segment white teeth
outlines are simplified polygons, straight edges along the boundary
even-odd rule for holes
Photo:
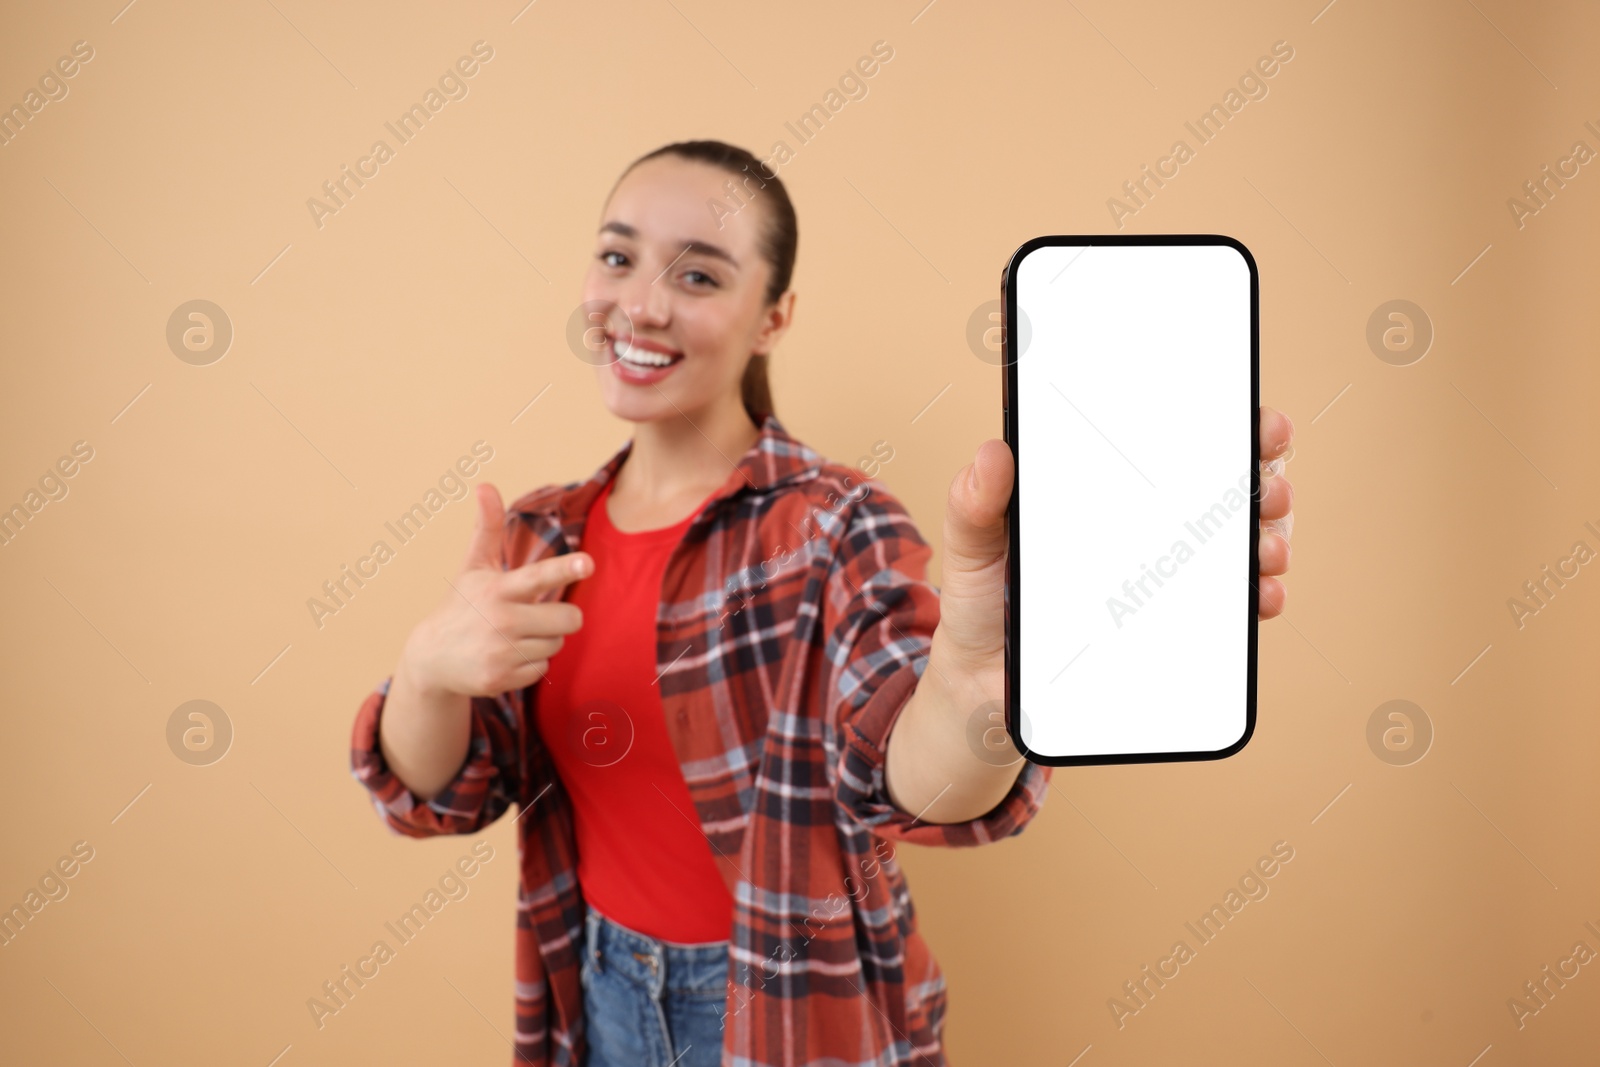
[[[674,357],[644,349],[631,347],[628,343],[620,339],[616,339],[613,345],[619,358],[631,363],[650,366],[666,366],[674,361]]]

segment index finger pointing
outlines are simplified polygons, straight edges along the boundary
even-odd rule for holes
[[[593,559],[585,552],[575,552],[528,562],[506,573],[504,589],[513,599],[531,602],[540,599],[545,593],[558,592],[573,582],[589,576],[593,571]]]

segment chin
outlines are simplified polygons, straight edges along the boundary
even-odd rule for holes
[[[678,416],[678,410],[662,396],[654,395],[647,397],[624,397],[613,393],[603,397],[603,402],[610,413],[616,418],[633,423],[645,423]]]

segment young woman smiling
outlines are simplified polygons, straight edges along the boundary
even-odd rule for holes
[[[794,319],[795,214],[782,183],[748,152],[715,141],[672,143],[633,162],[607,197],[582,297],[593,318],[600,402],[635,428],[631,439],[588,479],[535,489],[505,509],[493,485],[477,486],[479,517],[464,564],[442,604],[413,630],[395,670],[358,710],[351,765],[392,830],[413,836],[481,831],[516,803],[521,872],[516,940],[516,1062],[567,1067],[944,1063],[945,979],[920,934],[894,843],[973,847],[1020,832],[1040,808],[1051,769],[969,749],[968,719],[1003,696],[1002,587],[1013,460],[1004,441],[988,440],[952,482],[944,522],[944,586],[926,581],[931,549],[893,494],[792,438],[773,413],[765,365]],[[1287,523],[1291,492],[1278,463],[1266,479],[1261,516]],[[1281,457],[1292,432],[1285,417],[1262,410],[1263,456]],[[1261,574],[1287,570],[1287,537],[1262,532]],[[1282,583],[1260,578],[1263,618],[1282,610]],[[727,200],[730,176],[746,206],[713,215],[707,203]]]

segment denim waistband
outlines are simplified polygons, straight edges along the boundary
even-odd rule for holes
[[[659,997],[664,993],[726,993],[729,941],[689,944],[661,940],[622,925],[599,912],[586,902],[585,951],[589,966],[597,972],[614,972],[648,989],[652,996]]]

